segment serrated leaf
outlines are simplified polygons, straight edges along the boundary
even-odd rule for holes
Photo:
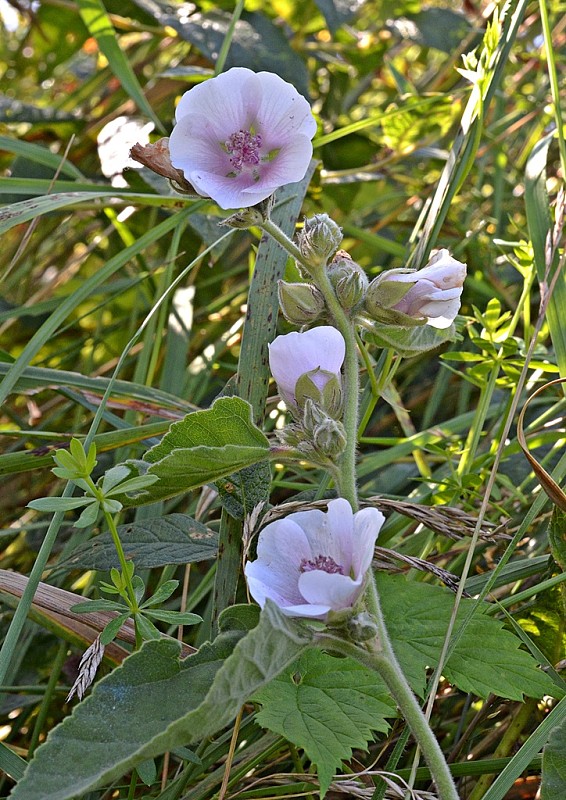
[[[210,409],[189,414],[182,420],[173,424],[161,442],[146,453],[145,460],[151,463],[148,474],[157,475],[160,479],[157,483],[147,488],[134,498],[120,497],[124,504],[135,505],[161,500],[198,487],[267,459],[269,455],[269,443],[266,437],[252,422],[250,404],[237,397],[224,397],[217,400]]]
[[[343,761],[351,757],[353,748],[367,749],[367,744],[372,738],[372,731],[385,732],[389,727],[385,717],[396,717],[396,708],[385,685],[376,673],[347,658],[336,658],[316,650],[309,650],[278,677],[253,697],[263,706],[257,717],[259,723],[282,736],[304,750],[311,761],[316,765],[320,784],[320,792],[323,797],[335,773]]]
[[[566,796],[566,719],[561,724],[552,729],[548,741],[543,750],[542,769],[541,800],[555,800]]]
[[[385,325],[377,324],[369,331],[364,331],[364,339],[380,347],[390,348],[405,358],[413,357],[427,352],[436,348],[449,341],[454,341],[459,338],[455,328],[454,324],[445,329],[439,329],[426,325],[410,328],[397,325]]]
[[[217,553],[217,534],[187,515],[181,514],[172,514],[145,520],[141,522],[118,526],[118,531],[126,559],[134,559],[138,569],[148,569],[173,564],[185,564],[215,558]],[[66,569],[92,569],[106,571],[119,566],[119,559],[111,535],[104,533],[78,547],[66,560],[57,565]]]
[[[546,694],[556,696],[557,688],[550,678],[540,670],[534,657],[520,648],[521,642],[513,633],[505,629],[502,622],[486,615],[487,606],[478,608],[476,615],[467,626],[442,671],[448,680],[463,691],[486,697],[491,693],[514,700],[523,700],[524,696],[540,697]],[[422,696],[425,688],[425,669],[437,665],[454,603],[454,595],[448,589],[407,580],[401,577],[380,574],[377,580],[384,616],[394,649],[406,676],[416,693]],[[468,615],[471,607],[476,605],[476,601],[466,599],[461,602],[456,624],[456,630]]]
[[[224,634],[212,644],[205,644],[197,654],[180,662],[178,643],[163,639],[146,643],[117,669],[96,684],[90,696],[74,709],[73,713],[49,733],[46,742],[39,747],[24,776],[13,791],[11,800],[69,800],[117,778],[147,759],[213,734],[224,727],[233,719],[244,702],[301,655],[311,642],[311,635],[297,621],[286,618],[269,600],[262,612],[259,625],[234,646],[234,636]]]
[[[253,508],[268,497],[271,481],[271,468],[268,462],[260,462],[231,475],[227,478],[222,478],[215,482],[219,493],[219,498],[222,505],[230,515],[237,519],[242,519],[252,512]]]

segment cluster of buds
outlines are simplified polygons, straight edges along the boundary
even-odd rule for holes
[[[326,214],[315,214],[312,218],[305,219],[303,228],[298,237],[298,246],[305,263],[302,267],[315,270],[326,267],[329,260],[338,249],[343,239],[342,229]]]

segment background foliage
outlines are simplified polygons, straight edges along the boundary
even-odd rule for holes
[[[153,136],[170,133],[176,98],[212,73],[219,63],[276,71],[310,99],[320,126],[315,142],[316,168],[302,207],[304,215],[327,211],[344,229],[344,246],[372,278],[383,268],[423,264],[435,243],[468,264],[460,342],[400,361],[384,400],[373,382],[365,381],[359,464],[361,495],[457,507],[477,518],[489,484],[486,522],[509,537],[476,539],[467,591],[473,596],[488,591],[490,624],[468,623],[469,651],[486,648],[493,676],[454,654],[437,687],[432,726],[454,765],[463,798],[492,800],[536,797],[545,742],[546,800],[558,797],[565,780],[559,757],[564,741],[561,667],[564,656],[564,526],[520,449],[515,428],[504,429],[509,410],[546,381],[566,374],[566,345],[560,316],[566,285],[560,278],[548,314],[540,315],[541,284],[549,283],[560,256],[549,257],[546,234],[554,224],[565,167],[554,132],[561,117],[552,92],[565,58],[564,9],[559,1],[499,3],[500,24],[486,30],[495,8],[478,1],[422,3],[418,0],[337,0],[165,3],[157,0],[0,3],[5,29],[0,40],[0,271],[1,520],[2,568],[26,577],[44,556],[43,582],[92,599],[113,565],[98,525],[76,530],[68,516],[54,537],[47,516],[25,508],[28,501],[62,491],[52,472],[52,450],[88,433],[97,409],[98,474],[127,458],[139,459],[184,413],[210,407],[236,373],[250,277],[260,238],[257,231],[224,234],[215,205],[184,199],[150,171],[107,164],[104,147],[123,153],[153,125]],[[370,770],[391,768],[407,779],[414,755],[379,686],[365,692],[359,677],[360,709],[372,707],[373,722],[359,714],[353,739],[320,753],[321,734],[305,734],[306,713],[285,724],[270,693],[308,703],[308,692],[339,691],[345,672],[315,663],[312,652],[246,704],[227,785],[229,796],[256,797],[315,791],[313,763],[326,786],[342,760],[352,796],[382,797],[385,786]],[[67,611],[72,602],[54,594],[36,603],[16,642],[2,653],[2,797],[7,795],[37,745],[71,710],[63,703],[97,623]],[[223,505],[237,517],[245,507],[237,481],[225,480],[218,497],[205,487],[127,511],[123,533],[150,593],[174,577],[182,583],[164,607],[198,612],[205,622],[184,631],[185,647],[200,647],[215,627],[215,545]],[[426,693],[424,668],[437,664],[430,642],[437,635],[439,649],[453,600],[448,589],[418,596],[423,583],[438,583],[438,577],[414,568],[418,557],[438,571],[461,575],[474,525],[458,527],[456,514],[442,529],[395,511],[391,513],[377,543],[396,551],[406,562],[380,555],[382,569],[403,569],[405,590],[389,591],[391,626],[407,626],[401,642],[417,640],[419,620],[411,608],[426,609],[423,644],[405,655],[417,692]],[[205,798],[221,791],[232,728],[190,750],[177,740],[135,762],[129,750],[119,768],[104,770],[94,756],[90,762],[118,797]],[[563,395],[556,385],[541,392],[525,412],[530,451],[561,484],[566,470]],[[327,478],[317,469],[274,463],[272,503],[325,496]],[[536,687],[510,677],[502,624],[522,638],[523,648],[547,668]],[[204,688],[245,625],[236,611],[219,639],[199,656]],[[0,586],[6,631],[21,587],[3,572]],[[128,669],[145,667],[154,681],[164,652],[153,642]],[[121,662],[131,644],[123,640],[107,650],[104,671]],[[89,772],[80,748],[69,776],[68,792]],[[265,430],[270,433],[284,422],[276,400],[270,398]],[[128,686],[131,673],[116,671],[99,688]],[[137,725],[156,713],[131,699]],[[204,716],[198,690],[182,713]],[[206,451],[207,481],[221,475]],[[86,797],[110,797],[85,781]],[[249,450],[265,446],[251,428]],[[291,262],[282,265],[288,280],[298,279]],[[255,474],[243,484],[262,486],[265,475]],[[119,363],[108,402],[100,402]],[[166,288],[180,276],[179,285],[158,304]],[[246,466],[246,442],[234,440]],[[479,63],[461,60],[476,47]],[[527,357],[526,387],[518,382]],[[526,352],[538,324],[535,351]],[[159,644],[170,654],[178,649],[168,641]],[[377,382],[388,357],[375,366]],[[137,119],[133,135],[124,125]]]

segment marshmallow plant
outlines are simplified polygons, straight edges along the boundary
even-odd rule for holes
[[[191,185],[200,196],[213,199],[221,208],[235,210],[222,224],[235,228],[257,227],[278,243],[295,262],[304,282],[278,282],[281,310],[291,324],[302,326],[301,330],[275,337],[269,344],[269,364],[280,394],[293,420],[278,434],[282,445],[274,449],[278,458],[308,460],[328,470],[339,498],[329,501],[327,510],[307,509],[268,524],[259,534],[256,555],[248,558],[244,569],[249,592],[270,619],[274,605],[292,625],[318,624],[318,632],[311,643],[342,655],[349,655],[378,672],[389,687],[425,756],[442,800],[458,800],[454,785],[441,751],[402,672],[389,641],[371,568],[374,545],[384,518],[375,508],[359,509],[356,473],[356,450],[360,388],[360,352],[369,364],[363,336],[368,327],[397,326],[409,337],[424,324],[443,332],[444,339],[432,339],[431,348],[451,336],[460,301],[466,267],[442,249],[423,270],[389,269],[370,284],[364,271],[341,248],[342,229],[325,213],[306,220],[296,242],[282,231],[271,217],[275,190],[302,179],[309,165],[316,125],[308,102],[278,76],[236,67],[187,91],[176,109],[176,121],[168,144],[175,185]],[[217,583],[222,581],[223,560],[219,559]],[[230,541],[221,539],[221,554]],[[379,378],[382,389],[388,377]]]

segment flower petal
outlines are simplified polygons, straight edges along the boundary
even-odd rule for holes
[[[278,336],[269,346],[269,359],[271,371],[283,398],[287,402],[295,403],[294,391],[296,384],[301,375],[312,370],[319,368],[338,375],[345,356],[345,342],[339,331],[331,326],[321,326],[302,333],[295,332],[282,336]]]
[[[365,508],[355,514],[353,523],[354,527],[354,534],[352,568],[353,575],[357,578],[363,575],[370,567],[374,553],[375,543],[381,528],[385,520],[384,515],[378,510],[374,508]]]
[[[362,592],[363,579],[353,580],[348,576],[335,573],[328,573],[321,570],[313,570],[301,574],[299,580],[299,591],[307,602],[320,605],[327,605],[333,610],[339,610],[352,606]]]

